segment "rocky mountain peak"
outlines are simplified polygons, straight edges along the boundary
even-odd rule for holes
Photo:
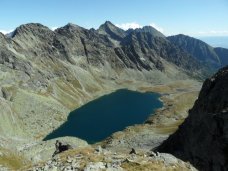
[[[104,21],[106,22],[102,24],[99,28],[105,28],[114,29],[118,29],[123,30],[121,29],[113,24],[113,23],[109,21]]]
[[[68,23],[68,24],[63,27],[63,28],[71,30],[72,29],[81,29],[83,28],[77,25],[72,23]]]
[[[84,28],[72,23],[68,23],[68,24],[55,30],[55,34],[56,33],[63,35],[68,35],[70,37],[76,34],[81,34],[81,32],[83,32],[88,31],[88,30]]]
[[[225,67],[217,72],[215,75],[205,81],[200,92],[198,99],[195,103],[193,107],[189,112],[189,116],[174,134],[169,137],[157,150],[161,152],[168,152],[186,161],[189,161],[200,170],[228,170],[228,154],[227,156],[228,148],[228,97],[227,99],[228,89],[227,85],[228,83],[228,67]]]
[[[48,32],[52,31],[47,27],[39,23],[27,23],[29,24],[24,24],[16,28],[11,35],[12,39],[13,38],[16,36],[26,34],[34,34],[32,35],[41,34],[45,34],[45,32],[50,31]]]
[[[106,35],[115,40],[120,41],[126,36],[126,32],[120,28],[119,28],[109,21],[106,21],[105,23],[101,25],[97,31],[100,34]]]
[[[105,21],[104,25],[111,27],[116,27],[113,23],[109,21]]]

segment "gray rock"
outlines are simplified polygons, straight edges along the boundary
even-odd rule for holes
[[[129,153],[130,154],[136,154],[136,151],[133,147]]]
[[[219,171],[228,170],[228,164],[227,166],[228,157],[227,153],[228,147],[228,114],[227,110],[228,106],[228,67],[225,67],[217,72],[211,79],[207,79],[204,83],[200,92],[199,96],[185,121],[174,134],[169,137],[162,145],[157,148],[158,151],[163,152],[170,153],[177,157],[190,162],[197,168],[200,170],[210,170]]]
[[[103,150],[101,146],[99,145],[95,150],[95,152],[99,154],[103,152]]]
[[[73,149],[73,147],[69,144],[67,142],[63,142],[58,140],[56,140],[55,147],[56,149],[53,155],[52,154],[53,157],[58,154],[68,150],[71,149]]]
[[[106,168],[104,163],[102,162],[98,162],[94,163],[90,162],[85,168],[84,171],[96,171],[101,170]]]

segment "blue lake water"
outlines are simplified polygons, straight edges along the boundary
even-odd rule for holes
[[[160,95],[156,93],[147,92],[143,93],[135,91],[131,91],[126,89],[120,89],[110,94],[106,95],[94,100],[71,112],[68,117],[67,121],[58,128],[44,138],[44,140],[47,140],[59,137],[67,136],[71,136],[80,138],[85,140],[89,143],[94,143],[102,140],[109,136],[114,132],[122,130],[126,127],[131,125],[143,123],[148,117],[151,114],[157,109],[163,106],[162,102],[159,99]]]

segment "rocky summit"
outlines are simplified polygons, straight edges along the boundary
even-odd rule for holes
[[[179,128],[177,132],[170,136],[162,145],[157,148],[158,151],[170,153],[181,159],[185,161],[190,161],[194,166],[200,170],[214,170],[219,171],[228,170],[228,157],[227,153],[228,147],[228,111],[227,113],[228,105],[228,100],[227,98],[228,90],[227,86],[228,82],[228,66],[218,71],[214,76],[213,76],[205,81],[203,85],[198,98],[195,103],[193,107],[189,112],[189,115],[184,122]]]

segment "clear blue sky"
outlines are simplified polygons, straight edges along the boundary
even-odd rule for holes
[[[140,25],[147,25],[152,24],[163,30],[166,35],[181,33],[192,35],[200,35],[204,36],[211,35],[228,35],[228,0],[1,0],[0,11],[0,30],[10,30],[22,24],[32,22],[38,22],[50,27],[57,27],[62,26],[69,22],[88,28],[92,27],[96,28],[107,20],[111,21],[115,24],[136,23]]]

